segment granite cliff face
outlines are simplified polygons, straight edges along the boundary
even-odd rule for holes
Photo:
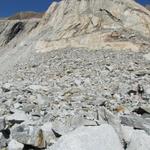
[[[42,18],[25,18],[10,20],[6,19],[0,20],[0,150],[150,150],[150,65],[150,12],[132,0],[63,0],[58,3],[54,2],[49,8]]]

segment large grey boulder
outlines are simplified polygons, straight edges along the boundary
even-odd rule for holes
[[[105,124],[104,124],[100,126],[90,127],[81,127],[70,133],[66,135],[59,139],[57,143],[52,146],[49,150],[123,150],[120,140],[112,126]]]

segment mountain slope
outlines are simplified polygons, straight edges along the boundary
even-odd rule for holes
[[[150,56],[149,17],[150,12],[132,0],[63,0],[58,3],[54,2],[41,19],[5,20],[0,20],[0,149],[17,150],[116,150],[150,150]]]

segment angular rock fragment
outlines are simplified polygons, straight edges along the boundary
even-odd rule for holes
[[[12,139],[8,144],[8,150],[23,150],[24,146],[24,145],[20,143],[15,140]]]
[[[23,124],[20,125],[14,126],[11,131],[12,135],[11,133],[12,138],[19,142],[20,143],[33,146],[39,148],[45,148],[46,146],[45,138],[43,132],[44,131],[37,126],[34,126]]]
[[[2,88],[3,92],[9,92],[11,90],[11,86],[13,86],[9,83],[5,83],[1,88]]]
[[[13,114],[9,115],[8,115],[4,118],[6,118],[6,121],[8,121],[13,124],[15,123],[19,123],[27,121],[26,122],[30,121],[29,120],[29,116],[27,114],[26,115],[24,111],[17,111],[19,110],[15,111]]]
[[[44,123],[42,127],[41,125],[41,128],[43,132],[43,134],[45,138],[46,143],[49,145],[53,144],[54,142],[55,144],[56,138],[56,137],[53,131],[52,127],[52,123],[48,122],[46,123]]]

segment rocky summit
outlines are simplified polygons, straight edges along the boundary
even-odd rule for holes
[[[0,150],[102,150],[150,150],[150,11],[132,0],[62,0],[59,2],[53,2],[44,14],[21,13],[21,19],[20,14],[13,17],[5,18],[0,20]]]

